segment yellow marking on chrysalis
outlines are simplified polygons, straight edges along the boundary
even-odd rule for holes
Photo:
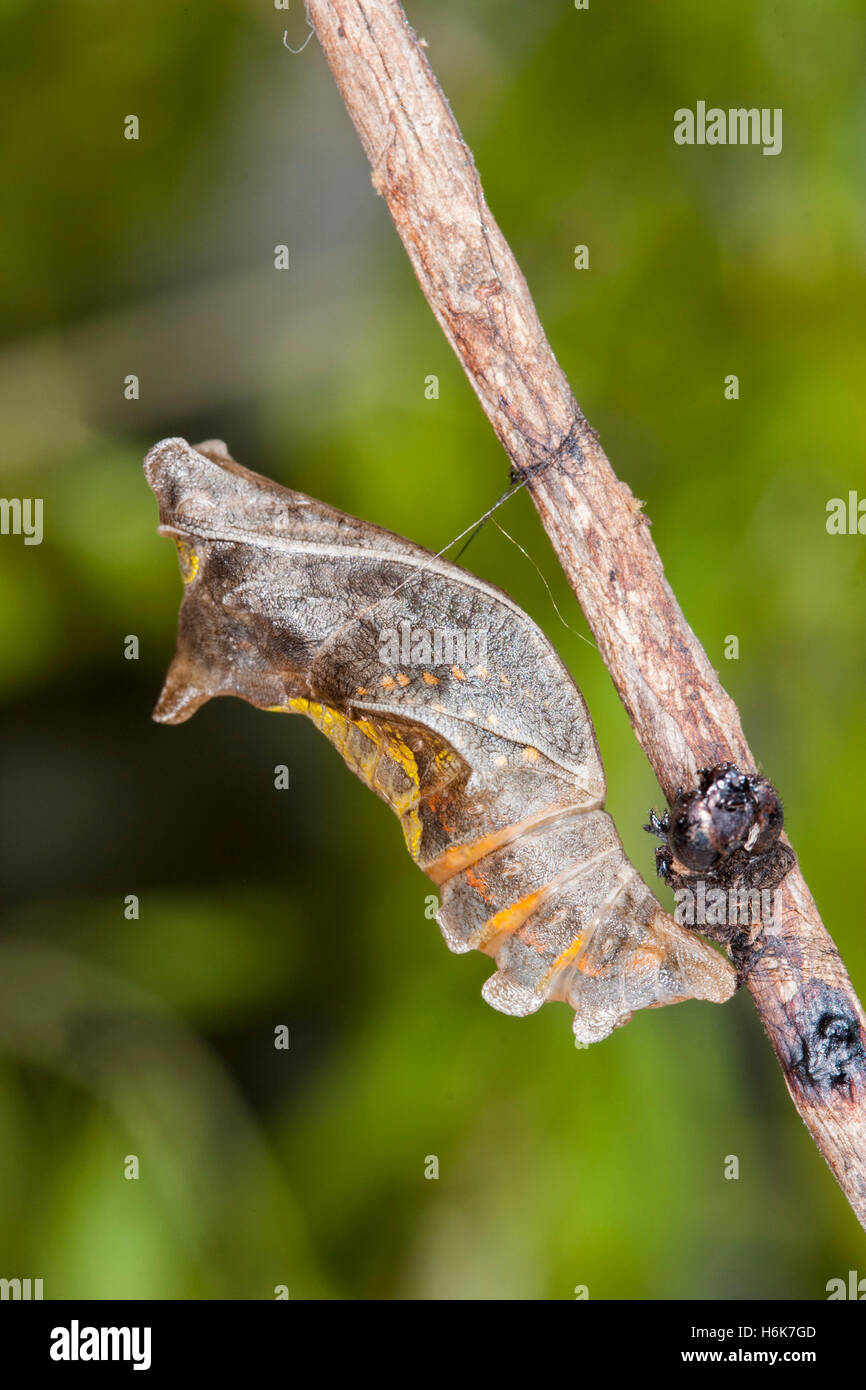
[[[383,676],[380,683],[383,689],[389,690],[394,688],[395,682],[393,678],[389,676]]]
[[[348,766],[372,789],[376,790],[399,817],[407,847],[414,860],[418,859],[423,829],[417,807],[420,790],[420,775],[414,754],[399,734],[390,728],[379,729],[366,718],[351,720],[338,709],[301,697],[291,697],[286,704],[267,707],[274,712],[291,711],[307,715],[342,755]],[[399,766],[411,784],[411,789],[401,794],[382,784],[377,775],[383,755]],[[348,746],[351,728],[357,729],[372,744],[366,756]],[[440,750],[447,760],[449,750]]]
[[[573,963],[575,968],[584,975],[595,976],[604,973],[605,967],[592,967],[585,955],[585,935],[579,935],[554,961],[545,973],[537,989],[547,1000],[556,1000],[571,1003],[570,994],[572,978],[568,968]]]
[[[409,678],[403,673],[398,673],[397,677],[397,681],[401,687],[406,687],[410,682]]]
[[[290,704],[303,710],[317,727],[342,753],[348,736],[350,721],[340,711],[319,703],[297,698],[290,700]]]
[[[375,774],[381,758],[380,735],[376,727],[366,719],[361,719],[347,722],[365,737],[370,746],[363,753],[348,748],[348,730],[346,744],[340,751],[348,766],[372,789],[375,784]]]
[[[327,706],[323,706],[318,726],[328,739],[343,753],[349,736],[350,722],[343,714]]]
[[[478,665],[475,669],[476,673],[483,679],[489,679],[489,671],[485,667]]]
[[[371,738],[365,730],[359,730],[365,740],[361,748],[351,748],[347,745],[342,751],[342,755],[348,766],[354,771],[365,784],[372,788],[375,786],[376,773],[381,759],[381,751],[377,738]]]
[[[183,582],[186,586],[194,580],[199,570],[200,564],[199,557],[190,544],[183,540],[177,538],[176,542],[180,572]]]
[[[554,808],[516,822],[497,831],[481,836],[478,840],[451,846],[425,867],[425,872],[439,887],[470,865],[528,833],[570,814],[561,808]]]
[[[423,829],[417,809],[413,809],[406,813],[405,818],[401,816],[401,823],[407,848],[412,858],[417,862],[420,850]]]
[[[549,891],[549,884],[526,895],[493,916],[471,937],[471,945],[478,950],[487,951],[489,947],[499,945],[502,937],[512,935],[526,920]]]
[[[391,742],[385,745],[385,751],[404,771],[417,790],[420,790],[420,778],[416,760],[412,751],[399,735],[392,735]]]
[[[420,794],[420,775],[415,756],[403,739],[389,730],[391,737],[383,746],[384,752],[400,767],[410,782],[412,790],[400,797],[384,788],[386,800],[399,815],[407,848],[413,859],[418,860],[423,829],[417,807]]]
[[[451,669],[453,676],[457,679],[462,681],[466,679],[465,673],[457,665],[453,665]]]
[[[422,672],[422,678],[427,685],[438,685],[438,677],[428,672]]]
[[[303,697],[290,697],[286,705],[268,707],[271,711],[284,712],[288,709],[298,713],[306,714],[316,726],[345,757],[350,727],[359,725],[349,719],[341,712],[331,707],[315,702]]]
[[[583,944],[583,935],[578,935],[575,939],[554,961],[545,975],[544,980],[546,982],[556,975],[560,969],[576,956],[581,951]]]
[[[525,746],[522,751],[522,757],[525,762],[535,762],[540,756],[539,750],[532,746]]]
[[[487,902],[494,906],[494,900],[491,894],[489,880],[484,874],[476,870],[474,866],[469,866],[465,872],[465,878],[468,884]]]
[[[499,678],[502,685],[506,686],[510,686],[511,683],[508,677],[501,673],[500,674]]]

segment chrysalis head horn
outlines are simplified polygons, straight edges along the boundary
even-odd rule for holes
[[[264,707],[282,702],[285,692],[275,672],[266,669],[251,637],[248,616],[232,611],[223,601],[235,580],[232,552],[218,556],[219,532],[237,521],[249,523],[250,510],[256,502],[266,507],[269,484],[233,461],[221,440],[212,440],[194,449],[181,438],[169,438],[156,445],[145,458],[145,473],[160,506],[160,533],[175,540],[185,591],[179,617],[176,651],[153,716],[158,722],[179,723],[191,717],[202,704],[216,695],[236,695]]]

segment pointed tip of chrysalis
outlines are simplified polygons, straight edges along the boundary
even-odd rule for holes
[[[193,447],[182,437],[169,437],[160,441],[149,450],[144,461],[145,476],[158,501],[161,526],[182,529],[184,514],[190,508],[204,516],[213,510],[215,495],[214,463],[224,466],[231,461],[222,441],[207,441],[201,449]],[[216,452],[216,445],[221,445],[222,452]]]
[[[166,681],[151,715],[154,721],[164,724],[177,724],[187,721],[211,696],[211,692],[203,690],[188,682],[185,672],[186,661],[177,656],[170,666]]]
[[[155,444],[147,453],[144,460],[144,469],[148,482],[160,500],[169,476],[186,457],[194,453],[186,440],[181,437],[168,437]]]

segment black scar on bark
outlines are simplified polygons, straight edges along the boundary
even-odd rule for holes
[[[826,1094],[854,1084],[866,1085],[866,1056],[859,1022],[845,994],[826,985],[805,987],[798,999],[794,1019],[799,1037],[799,1045],[789,1059],[790,1070],[804,1087]]]
[[[781,800],[769,780],[754,773],[743,773],[731,762],[699,770],[697,787],[687,791],[679,788],[670,809],[661,818],[652,810],[646,830],[664,842],[656,852],[657,873],[675,890],[688,887],[694,891],[702,880],[708,887],[759,889],[774,889],[796,861],[792,850],[778,841],[785,822]],[[684,866],[686,873],[674,871],[674,861]]]
[[[657,873],[675,893],[685,890],[697,895],[700,888],[742,892],[774,890],[797,861],[793,851],[779,840],[784,823],[781,799],[770,781],[754,772],[744,774],[732,762],[698,770],[698,786],[688,791],[679,788],[669,809],[660,817],[651,809],[649,823],[643,828],[663,841],[655,853]],[[765,953],[762,919],[744,924],[738,919],[724,924],[695,923],[696,928],[727,947],[741,986]]]

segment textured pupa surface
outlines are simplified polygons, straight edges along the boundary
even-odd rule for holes
[[[154,446],[144,466],[160,507],[160,533],[176,540],[185,585],[175,654],[154,716],[162,722],[180,723],[214,695],[236,695],[263,709],[304,714],[328,737],[346,764],[398,814],[410,854],[440,889],[439,925],[452,951],[481,950],[497,965],[482,991],[486,1000],[503,1013],[526,1016],[552,998],[573,1007],[575,1040],[586,1044],[604,1038],[638,1009],[694,998],[723,1002],[735,991],[735,973],[726,958],[666,914],[627,857],[605,805],[605,778],[592,723],[580,691],[542,631],[503,591],[411,542],[268,480],[235,463],[220,440],[193,447],[177,437]]]

